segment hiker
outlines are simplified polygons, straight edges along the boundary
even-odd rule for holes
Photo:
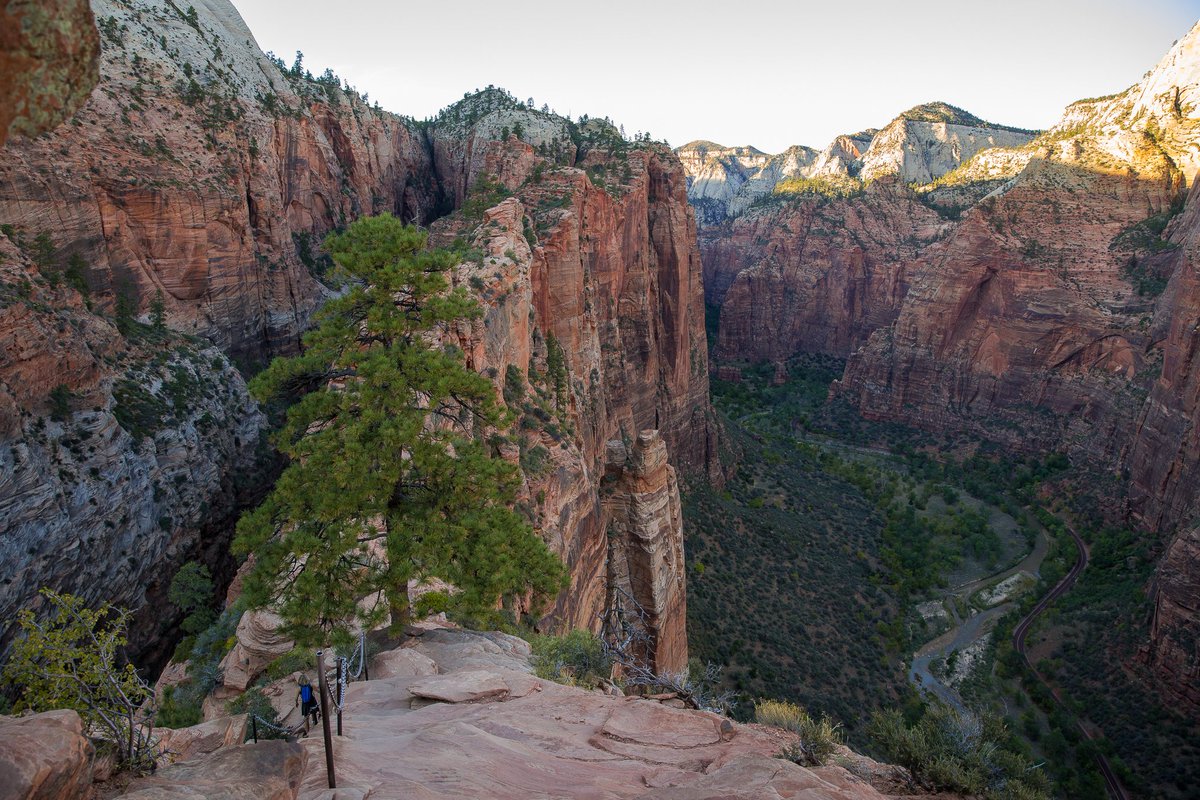
[[[295,705],[300,705],[307,729],[310,716],[312,726],[317,723],[318,705],[313,687],[306,674],[301,674],[297,680],[298,690]]]

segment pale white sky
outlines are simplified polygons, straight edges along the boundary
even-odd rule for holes
[[[991,121],[1031,128],[1053,125],[1067,102],[1119,91],[1137,81],[1200,16],[1200,0],[918,0],[679,2],[648,0],[492,0],[233,0],[264,50],[272,50],[290,64],[298,48],[314,75],[328,67],[389,110],[422,119],[474,89],[494,84],[564,114],[609,116],[631,134],[644,129],[676,146],[700,137],[728,145],[752,144],[771,153],[796,143],[822,147],[838,134],[884,125],[900,112],[923,101],[944,100]]]

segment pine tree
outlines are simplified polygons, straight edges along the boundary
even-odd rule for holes
[[[564,583],[563,565],[511,506],[520,483],[516,466],[492,456],[484,434],[509,423],[490,381],[466,368],[458,348],[435,344],[456,321],[477,316],[480,308],[463,287],[450,291],[446,274],[456,261],[453,252],[425,249],[427,234],[388,215],[357,220],[345,233],[328,237],[326,247],[353,287],[324,306],[300,356],[277,359],[250,384],[260,401],[297,399],[274,442],[291,460],[267,500],[239,522],[235,548],[256,558],[244,587],[251,605],[275,607],[301,645],[315,643],[326,631],[342,629],[353,617],[375,624],[390,610],[394,628],[408,621],[408,580],[438,578],[456,586],[450,605],[470,612],[493,608],[500,598],[528,592],[555,593]],[[381,598],[364,610],[358,602],[365,596]]]

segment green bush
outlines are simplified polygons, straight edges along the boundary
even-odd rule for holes
[[[197,697],[195,693],[189,691],[187,687],[168,686],[164,688],[162,701],[155,716],[155,726],[175,729],[187,727],[198,724],[203,720],[202,705],[203,697]]]
[[[281,679],[296,672],[315,671],[315,651],[310,648],[296,647],[280,656],[270,663],[265,670],[266,677],[272,681]]]
[[[257,725],[257,739],[271,739],[284,738],[286,735],[267,726],[279,726],[280,722],[275,709],[260,687],[255,686],[227,703],[227,709],[230,714],[246,714],[257,717],[269,725]],[[247,721],[246,737],[250,738],[252,731],[251,723]]]
[[[900,710],[876,711],[867,732],[889,759],[909,769],[914,779],[928,788],[980,795],[988,800],[1034,800],[1047,797],[1048,782],[1046,775],[1009,747],[1010,737],[1003,721],[994,716],[961,715],[949,706],[934,702],[914,725],[907,725]]]
[[[605,653],[601,641],[593,634],[581,628],[562,636],[547,636],[537,637],[531,642],[533,653],[531,661],[538,677],[569,685],[595,686],[601,679],[610,678],[613,664],[612,659]]]

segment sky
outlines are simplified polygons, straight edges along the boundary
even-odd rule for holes
[[[233,0],[260,44],[291,64],[298,49],[304,52],[304,65],[316,75],[328,67],[388,110],[422,119],[478,88],[493,84],[563,114],[610,117],[631,135],[643,130],[676,146],[698,138],[778,152],[795,143],[821,148],[837,135],[884,125],[908,107],[940,99],[994,122],[1036,129],[1052,126],[1070,101],[1120,91],[1137,82],[1200,17],[1200,0],[858,0],[852,3],[745,0],[714,2],[492,0]]]

